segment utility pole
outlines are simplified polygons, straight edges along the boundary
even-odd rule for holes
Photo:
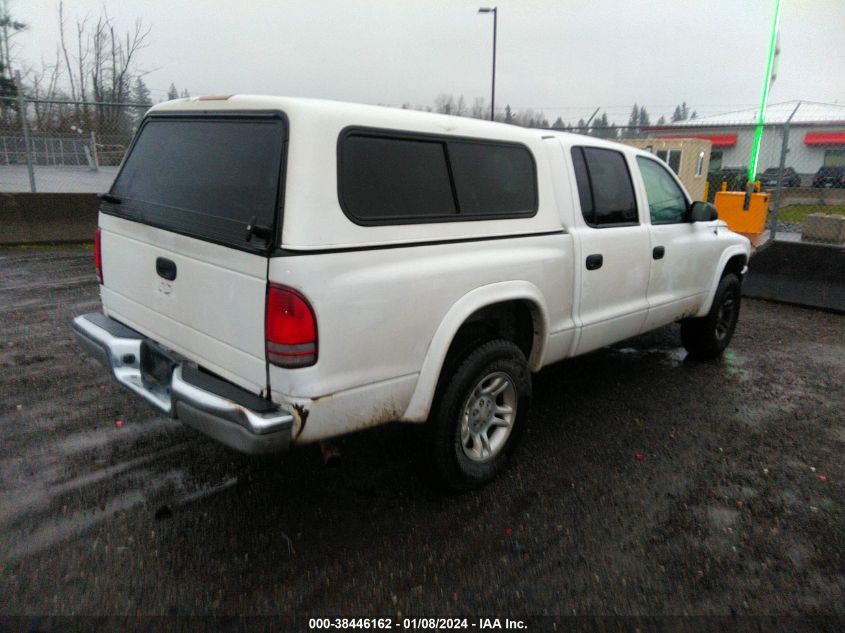
[[[478,9],[478,13],[492,13],[494,22],[493,29],[493,47],[492,70],[491,108],[490,120],[493,121],[495,114],[495,90],[496,68],[497,29],[497,7],[483,7]]]

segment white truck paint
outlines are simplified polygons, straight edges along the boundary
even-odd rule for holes
[[[637,149],[588,137],[418,112],[314,100],[245,96],[208,99],[188,98],[157,105],[148,113],[148,121],[246,116],[252,113],[281,113],[286,127],[276,237],[269,237],[264,252],[252,242],[236,247],[122,215],[119,205],[104,205],[99,220],[103,277],[101,292],[104,315],[175,353],[176,362],[216,376],[207,403],[190,402],[189,389],[180,387],[184,402],[172,411],[198,429],[244,451],[266,450],[248,421],[256,418],[246,399],[215,391],[224,382],[270,404],[262,419],[286,420],[279,428],[288,438],[273,447],[320,440],[389,421],[424,422],[430,418],[447,356],[468,320],[488,306],[518,304],[531,315],[526,364],[533,373],[547,365],[683,319],[708,316],[724,272],[742,273],[750,253],[749,243],[717,220],[652,224],[647,191],[636,157],[653,157]],[[348,128],[439,138],[519,145],[529,150],[535,169],[536,214],[487,219],[361,224],[345,214],[339,195],[339,143]],[[625,226],[590,227],[582,213],[572,148],[605,148],[621,155],[629,173],[637,210],[637,220]],[[269,284],[282,284],[305,297],[316,319],[317,363],[286,369],[269,362],[265,354],[265,300]],[[95,326],[80,317],[74,323],[81,340],[116,370],[137,368],[136,386],[141,383],[140,359],[117,358]],[[170,282],[155,272],[160,257],[174,264],[179,274]],[[584,260],[593,253],[604,256],[600,268],[587,270]],[[214,418],[222,400],[232,412],[223,423]],[[179,378],[192,380],[189,368]],[[243,231],[244,221],[231,231]]]

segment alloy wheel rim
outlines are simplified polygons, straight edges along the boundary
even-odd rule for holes
[[[462,410],[460,434],[462,450],[469,459],[476,462],[486,462],[496,457],[503,449],[512,431],[514,422],[516,418],[517,400],[516,388],[511,377],[503,372],[492,372],[479,380],[466,400]]]

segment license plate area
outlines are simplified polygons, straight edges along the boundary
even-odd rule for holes
[[[158,391],[164,389],[169,390],[173,370],[179,363],[179,359],[173,354],[161,346],[149,340],[142,340],[140,350],[140,370],[142,383],[146,388]]]

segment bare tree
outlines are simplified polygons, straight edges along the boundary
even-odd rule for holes
[[[76,106],[76,114],[83,127],[121,132],[132,123],[124,109],[102,104],[125,102],[129,97],[133,79],[141,75],[135,68],[135,61],[139,51],[148,45],[150,27],[145,27],[141,19],[136,20],[132,29],[122,35],[116,31],[115,23],[105,8],[94,24],[88,16],[76,20],[76,35],[75,48],[68,42],[63,2],[59,3],[60,48],[64,60],[71,100],[85,102],[90,99],[99,104],[90,108],[85,104]]]
[[[454,95],[442,93],[435,99],[434,106],[434,111],[438,113],[449,114],[455,114],[456,107]]]
[[[62,110],[67,108],[50,102],[66,96],[59,90],[59,84],[62,74],[62,67],[60,57],[60,49],[57,48],[54,62],[48,63],[42,59],[40,70],[31,69],[26,72],[25,82],[28,87],[28,96],[32,97],[34,101],[35,126],[39,129],[44,129],[49,126],[54,128],[63,115]]]
[[[468,113],[464,96],[461,94],[458,99],[455,106],[454,114],[458,116],[467,116]]]

